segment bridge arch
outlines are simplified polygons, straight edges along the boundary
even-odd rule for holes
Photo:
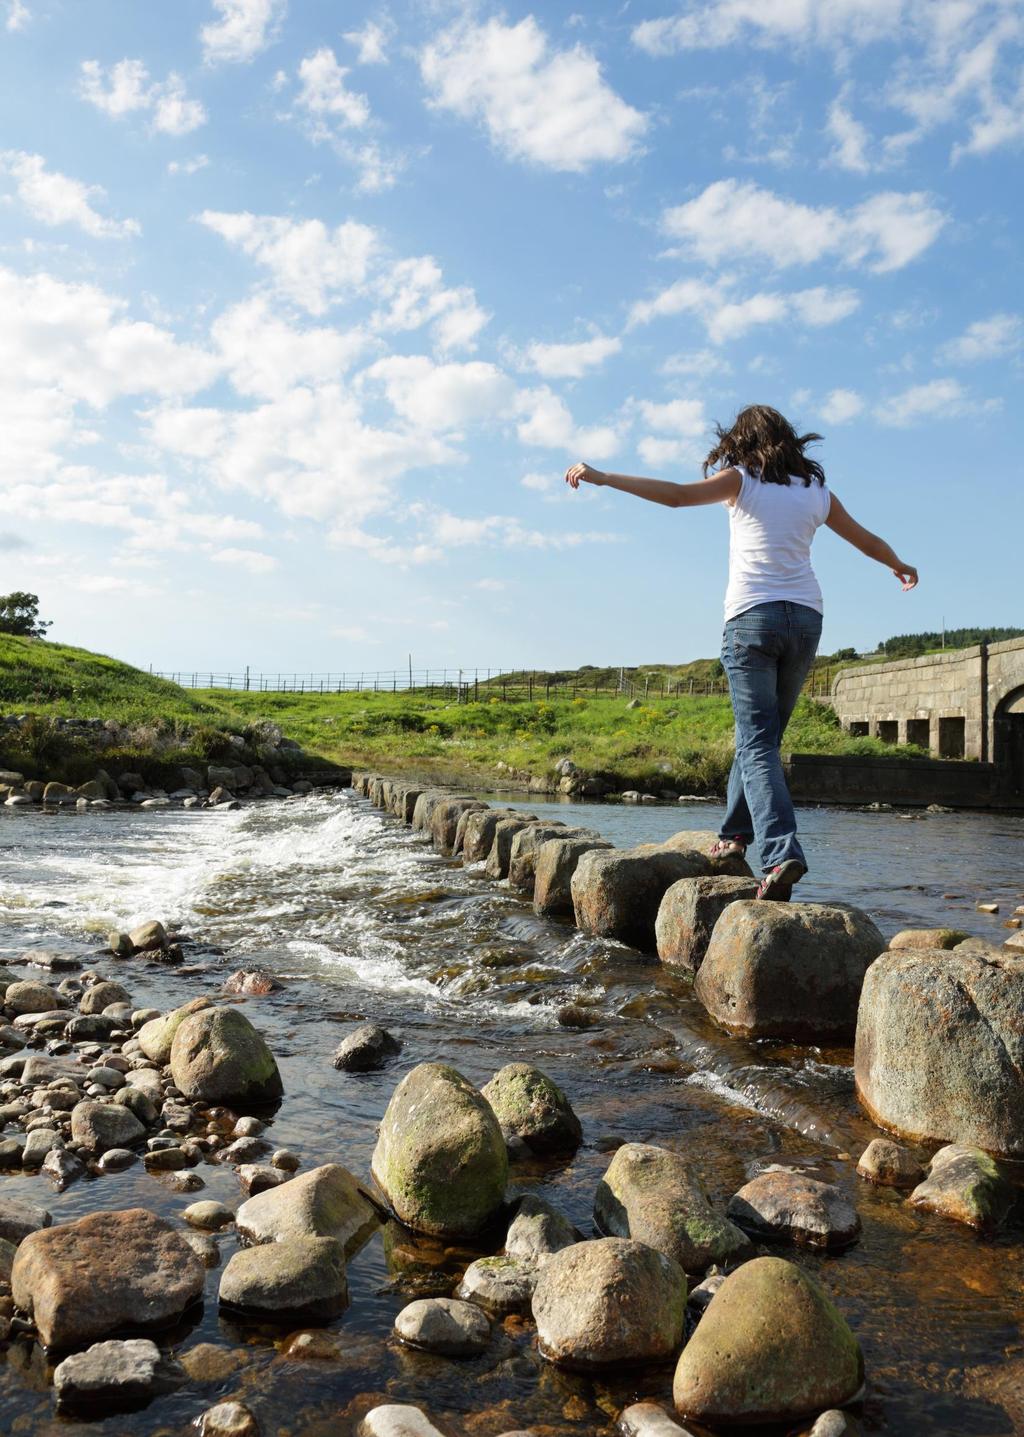
[[[1011,793],[1024,795],[1024,683],[1002,695],[993,713],[993,761],[1001,772],[1002,782]]]

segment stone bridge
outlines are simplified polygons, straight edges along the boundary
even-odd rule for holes
[[[881,664],[841,670],[833,681],[831,700],[843,726],[851,734],[871,735],[894,745],[913,744],[930,751],[933,756],[951,759],[974,759],[993,765],[996,788],[1005,795],[1024,795],[1024,637]]]

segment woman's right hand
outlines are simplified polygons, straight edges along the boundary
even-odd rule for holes
[[[908,592],[916,587],[918,583],[918,572],[916,568],[901,562],[892,571],[895,577],[900,580],[904,591]]]
[[[600,485],[605,477],[602,471],[596,469],[583,462],[577,462],[566,471],[565,480],[572,488],[577,489],[582,482]]]

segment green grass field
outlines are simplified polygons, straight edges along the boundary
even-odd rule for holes
[[[721,793],[731,760],[732,718],[728,699],[720,695],[659,697],[630,710],[623,696],[504,700],[495,693],[470,703],[410,693],[283,694],[184,689],[113,659],[46,641],[0,636],[0,706],[7,712],[37,715],[26,736],[7,736],[0,744],[0,762],[6,767],[37,770],[69,762],[76,777],[94,763],[79,739],[70,740],[53,727],[54,718],[113,719],[130,731],[130,739],[109,758],[126,768],[176,741],[176,763],[225,757],[228,733],[245,734],[256,722],[272,720],[307,752],[342,764],[367,765],[452,781],[500,782],[499,762],[529,775],[549,774],[560,759],[571,758],[580,769],[603,776],[620,788],[651,783],[695,793]],[[784,744],[787,750],[822,753],[889,753],[878,741],[848,737],[828,706],[806,698],[800,700]]]

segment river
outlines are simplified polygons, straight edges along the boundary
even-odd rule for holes
[[[304,1169],[335,1160],[366,1176],[377,1125],[399,1076],[416,1062],[444,1059],[479,1085],[507,1061],[533,1061],[565,1088],[584,1124],[584,1145],[573,1160],[513,1165],[514,1188],[543,1190],[588,1234],[594,1189],[617,1141],[651,1141],[684,1152],[719,1203],[768,1162],[785,1162],[841,1186],[855,1200],[864,1226],[860,1243],[835,1258],[794,1254],[822,1277],[860,1338],[868,1374],[862,1424],[871,1433],[1008,1434],[1024,1431],[1024,1247],[1019,1229],[988,1243],[856,1178],[855,1159],[876,1131],[856,1110],[848,1051],[733,1041],[712,1028],[692,999],[687,981],[621,946],[581,935],[569,923],[536,919],[528,903],[477,871],[438,857],[419,837],[346,791],[222,812],[0,812],[0,957],[48,946],[88,957],[108,930],[156,917],[226,951],[175,968],[107,957],[96,965],[126,984],[138,1006],[170,1006],[215,990],[242,958],[271,965],[287,987],[245,1008],[278,1056],[287,1092],[271,1136],[301,1155]],[[408,1242],[392,1228],[363,1248],[350,1265],[351,1306],[334,1326],[344,1338],[341,1357],[321,1362],[284,1358],[280,1331],[219,1316],[212,1271],[201,1315],[165,1338],[178,1355],[202,1343],[216,1346],[206,1381],[159,1398],[141,1413],[85,1423],[55,1420],[44,1355],[22,1338],[0,1356],[0,1403],[6,1431],[23,1434],[180,1434],[213,1401],[236,1395],[258,1411],[265,1435],[348,1437],[375,1400],[419,1403],[448,1432],[488,1437],[528,1426],[541,1437],[612,1432],[620,1408],[640,1396],[669,1400],[671,1369],[634,1370],[599,1380],[558,1372],[538,1358],[529,1326],[509,1319],[482,1357],[461,1364],[404,1349],[389,1335],[394,1316],[411,1296],[449,1290],[469,1251]],[[979,898],[999,901],[1004,915],[1022,901],[1024,818],[1012,815],[867,813],[805,808],[800,820],[813,867],[798,896],[811,900],[843,899],[866,908],[888,936],[899,927],[945,924],[1000,941],[1003,921],[974,911]],[[44,1177],[4,1176],[0,1191],[44,1203],[59,1222],[93,1210],[144,1205],[172,1217],[190,1202],[138,1166],[54,1192]],[[517,807],[594,827],[621,846],[718,824],[714,803],[655,807],[532,803],[518,795]],[[380,1020],[404,1039],[401,1058],[381,1074],[347,1075],[332,1069],[331,1052],[354,1020]],[[233,1170],[204,1164],[205,1197],[238,1202]],[[235,1240],[220,1238],[224,1261]]]

